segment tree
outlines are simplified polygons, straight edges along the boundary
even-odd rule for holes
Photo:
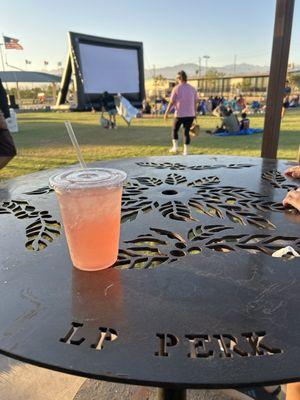
[[[295,88],[300,88],[300,73],[295,73],[291,74],[291,73],[288,75],[288,79],[291,84],[292,87]]]
[[[207,70],[204,77],[207,79],[213,79],[220,78],[225,76],[225,73],[220,72],[213,68],[211,68]]]
[[[213,68],[211,68],[207,70],[204,77],[205,79],[204,88],[205,92],[210,91],[215,91],[216,81],[221,78],[226,74],[220,72]]]
[[[158,76],[154,77],[154,83],[157,85],[161,85],[165,84],[166,80],[167,80],[164,76],[160,74],[161,75],[156,75]]]

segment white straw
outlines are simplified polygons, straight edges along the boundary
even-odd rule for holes
[[[88,168],[84,160],[74,131],[70,121],[65,121],[65,125],[72,143],[74,147],[79,161],[82,169]]]

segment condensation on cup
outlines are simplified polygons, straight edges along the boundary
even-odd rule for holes
[[[120,230],[122,187],[127,176],[125,172],[116,169],[100,168],[86,168],[88,169],[68,170],[50,177],[49,181],[51,186],[55,191],[58,199],[70,254],[74,266],[81,270],[90,271],[94,271],[104,269],[113,265],[117,259],[118,254]]]

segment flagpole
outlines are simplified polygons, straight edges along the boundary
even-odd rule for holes
[[[7,66],[15,69],[20,71],[24,71],[24,69],[19,68],[12,65],[8,64],[7,58],[7,54],[5,51],[5,62]],[[5,70],[4,67],[4,65],[2,52],[1,50],[1,55],[3,67],[3,71]],[[3,42],[4,40],[4,35],[2,32]]]
[[[1,45],[2,46],[4,46],[4,36],[2,32],[2,37],[3,43],[0,44],[1,59],[2,63],[3,73],[5,70],[5,68],[3,54]]]
[[[3,55],[2,48],[2,46],[5,44],[1,43],[0,44],[0,50],[1,56],[2,68],[3,72],[5,71],[5,67]]]
[[[4,73],[5,71],[5,67],[3,55],[2,46],[4,46],[4,38],[3,36],[4,36],[2,33],[3,42],[3,43],[0,43],[0,51],[1,55],[2,67]],[[6,81],[5,82],[6,91],[8,91],[8,85]]]

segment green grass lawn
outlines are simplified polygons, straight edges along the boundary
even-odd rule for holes
[[[10,178],[44,169],[48,169],[77,162],[76,157],[71,145],[63,122],[68,119],[72,122],[84,155],[85,160],[89,162],[97,160],[141,156],[151,156],[168,155],[169,153],[172,117],[165,123],[162,117],[137,119],[133,121],[131,127],[127,127],[123,121],[119,120],[119,130],[106,130],[100,127],[98,114],[88,113],[50,112],[18,114],[20,133],[14,135],[14,139],[18,149],[18,155],[7,167],[0,171],[0,180]],[[214,137],[202,132],[199,137],[193,138],[190,150],[190,154],[211,154],[253,156],[260,156],[262,134],[238,137]],[[296,158],[297,153],[300,142],[300,111],[292,110],[286,114],[285,118],[282,122],[278,157],[292,160]],[[203,131],[214,128],[219,122],[218,118],[210,116],[197,118],[202,130]],[[251,127],[263,127],[263,116],[252,116],[251,121]]]

